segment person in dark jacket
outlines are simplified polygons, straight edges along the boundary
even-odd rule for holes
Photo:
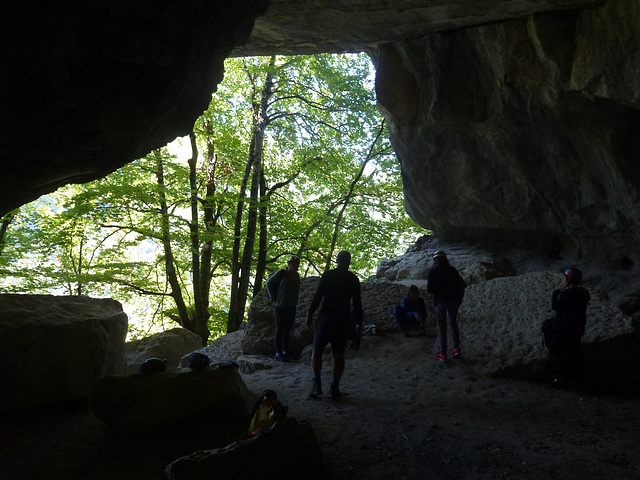
[[[288,264],[286,269],[280,269],[270,276],[266,283],[267,294],[274,303],[274,313],[276,325],[275,332],[275,341],[276,351],[275,360],[285,362],[290,361],[289,349],[290,333],[295,320],[295,316],[298,299],[300,284],[300,277],[298,271],[300,263],[300,258],[293,254],[288,260]]]
[[[581,286],[583,275],[577,267],[569,267],[564,270],[565,288],[554,290],[552,294],[551,305],[556,314],[552,323],[552,335],[548,346],[551,366],[551,372],[553,376],[553,385],[562,386],[579,382],[582,372],[582,363],[581,340],[585,330],[587,306],[591,298],[589,292]]]
[[[418,330],[423,336],[425,332],[426,312],[426,305],[423,298],[420,295],[418,287],[412,284],[409,288],[407,295],[402,300],[401,305],[396,305],[393,312],[394,317],[400,328],[404,332],[405,336],[410,336],[412,331]]]
[[[444,251],[440,250],[433,255],[434,266],[429,270],[428,276],[427,291],[433,295],[433,302],[438,332],[439,353],[434,354],[434,358],[443,361],[447,360],[447,324],[451,330],[453,349],[450,355],[455,358],[461,356],[459,328],[457,322],[457,314],[464,295],[466,283],[457,270],[450,264]]]
[[[333,378],[330,391],[331,399],[338,400],[341,396],[339,385],[345,366],[344,354],[352,320],[351,303],[353,307],[353,316],[356,322],[356,328],[360,331],[362,327],[362,308],[360,282],[357,276],[348,270],[350,265],[351,257],[349,252],[344,250],[339,252],[336,258],[337,268],[328,271],[323,274],[311,302],[307,316],[306,325],[311,329],[314,311],[322,304],[316,323],[311,361],[313,386],[309,396],[315,398],[322,394],[321,377],[323,351],[330,342],[333,354]]]

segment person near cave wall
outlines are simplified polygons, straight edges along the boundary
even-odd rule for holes
[[[551,371],[554,386],[576,385],[581,381],[582,371],[582,360],[581,339],[585,331],[587,306],[591,298],[589,292],[582,286],[583,274],[577,267],[569,267],[564,270],[565,288],[554,290],[552,294],[551,305],[556,314],[552,321],[552,332],[548,347]]]
[[[457,314],[465,292],[466,283],[455,267],[451,266],[444,251],[439,250],[434,253],[433,258],[434,265],[428,272],[427,292],[432,294],[438,333],[438,341],[440,352],[434,354],[434,358],[443,361],[447,361],[447,347],[448,341],[447,324],[450,328],[453,346],[451,356],[457,358],[461,356],[459,328],[457,322]]]
[[[287,268],[278,270],[267,279],[266,286],[267,294],[274,302],[274,313],[276,325],[275,331],[276,361],[286,362],[290,361],[289,348],[290,336],[291,330],[295,320],[295,316],[300,286],[300,277],[298,271],[300,263],[300,257],[293,255],[288,260]]]
[[[412,284],[409,288],[407,295],[402,300],[400,305],[396,305],[393,311],[394,319],[405,336],[410,336],[412,332],[417,330],[421,335],[425,335],[426,309],[426,304],[420,294],[418,287]]]
[[[350,252],[344,250],[339,252],[336,258],[337,267],[324,273],[321,278],[310,304],[306,321],[307,327],[311,328],[313,323],[313,313],[320,307],[315,327],[311,360],[312,376],[312,387],[309,397],[316,398],[322,394],[321,374],[322,368],[322,353],[330,342],[333,355],[333,378],[330,388],[330,395],[333,400],[339,400],[343,395],[338,387],[345,368],[345,360],[344,356],[352,322],[352,312],[355,319],[357,331],[361,331],[363,319],[360,282],[357,276],[348,270],[352,259]]]

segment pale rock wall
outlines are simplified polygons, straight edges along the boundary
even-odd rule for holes
[[[498,242],[540,247],[556,237],[577,256],[596,255],[606,249],[609,261],[637,255],[635,241],[640,235],[640,163],[640,105],[637,85],[640,60],[640,4],[629,0],[611,0],[599,8],[535,15],[520,19],[438,33],[379,47],[372,55],[377,66],[377,89],[379,105],[390,125],[391,139],[401,164],[407,211],[419,223],[445,239]]]

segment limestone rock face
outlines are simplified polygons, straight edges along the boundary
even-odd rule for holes
[[[632,0],[454,0],[450,1],[314,0],[198,0],[190,3],[133,1],[124,4],[39,2],[13,2],[5,7],[0,22],[3,76],[0,82],[0,215],[64,184],[94,180],[190,131],[195,119],[205,109],[222,76],[223,59],[229,55],[370,51],[377,68],[376,91],[401,165],[408,213],[420,224],[445,238],[514,242],[526,244],[547,243],[556,237],[577,255],[592,255],[606,251],[607,260],[629,265],[637,255],[640,173],[638,165],[640,125],[638,75],[640,60],[640,4]]]
[[[0,80],[0,156],[0,215],[70,182],[85,182],[99,178],[190,131],[196,118],[205,110],[223,74],[223,62],[234,47],[247,39],[255,17],[265,10],[268,0],[199,0],[187,2],[133,0],[125,3],[99,2],[38,2],[14,2],[4,5],[0,23],[3,76]]]
[[[637,252],[634,244],[640,233],[640,169],[637,162],[640,152],[640,95],[637,86],[640,61],[640,5],[630,0],[611,0],[598,8],[537,15],[519,19],[439,33],[379,47],[376,52],[378,102],[390,125],[391,139],[401,164],[407,210],[413,219],[443,238],[498,241],[534,245],[548,244],[555,237],[576,255],[595,255],[606,249],[612,262]]]
[[[462,347],[464,356],[472,359],[481,370],[492,375],[523,379],[542,378],[547,374],[546,351],[542,346],[540,336],[540,327],[543,320],[554,316],[550,306],[552,290],[564,286],[560,272],[544,271],[529,273],[513,277],[502,277],[468,287],[459,314],[459,326],[463,336]],[[584,352],[586,382],[600,388],[624,385],[624,376],[631,375],[637,379],[634,366],[622,357],[631,358],[633,353],[622,348],[630,339],[637,338],[632,319],[621,312],[598,292],[591,290],[592,299],[587,310],[587,325],[582,341]],[[606,345],[618,344],[605,354]]]
[[[86,399],[93,381],[106,375],[118,375],[124,373],[125,363],[124,347],[128,320],[119,302],[109,299],[98,299],[76,296],[66,297],[31,295],[0,295],[0,337],[2,344],[0,351],[0,412],[32,407]]]
[[[171,371],[149,374],[135,374],[123,376],[110,376],[101,378],[93,384],[90,394],[90,407],[97,417],[115,431],[143,434],[159,429],[179,426],[185,428],[206,422],[240,432],[245,432],[248,427],[250,408],[254,400],[235,367],[213,367],[202,372],[184,371]]]
[[[450,0],[446,2],[427,0],[342,0],[338,3],[334,0],[271,0],[265,14],[257,19],[249,41],[234,50],[234,55],[270,55],[275,52],[285,55],[363,51],[368,46],[422,36],[427,32],[449,30],[543,12],[588,6],[598,3],[592,0],[515,0],[506,1],[484,0]]]

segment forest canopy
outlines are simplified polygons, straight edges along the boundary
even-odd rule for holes
[[[131,163],[103,179],[82,185],[69,185],[24,206],[4,217],[0,228],[0,288],[5,292],[108,296],[121,301],[132,318],[129,337],[134,338],[178,325],[199,334],[204,341],[239,328],[252,297],[260,291],[271,272],[284,267],[291,253],[301,256],[301,275],[319,275],[332,266],[337,251],[347,248],[352,254],[352,269],[363,279],[374,273],[379,260],[399,255],[423,231],[405,214],[399,165],[388,139],[387,127],[376,106],[371,62],[365,54],[227,59],[224,78],[190,135]]]

